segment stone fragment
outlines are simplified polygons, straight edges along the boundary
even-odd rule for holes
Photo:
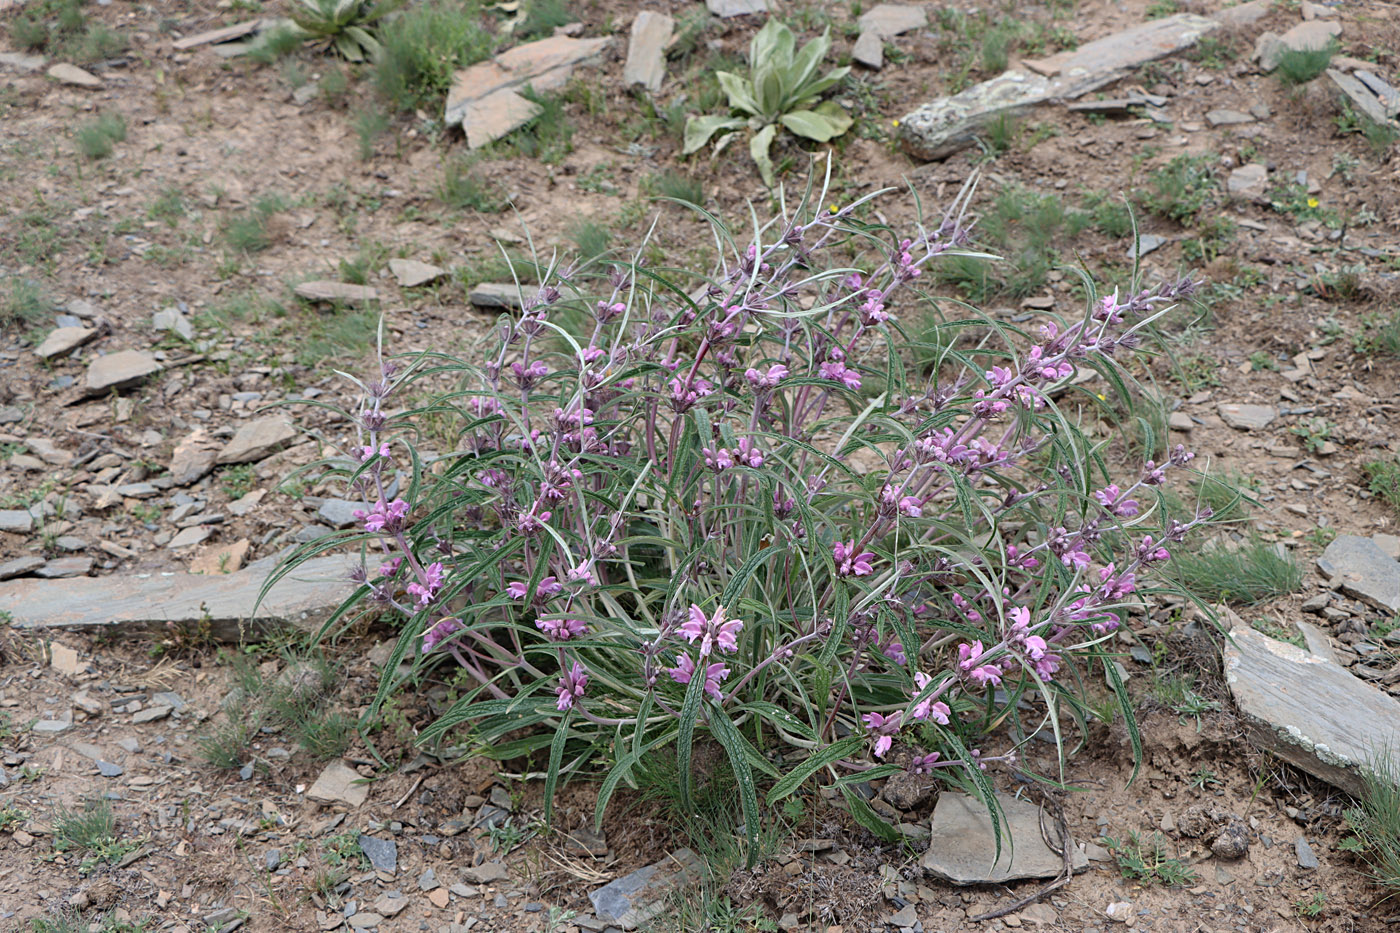
[[[998,859],[992,824],[984,803],[968,795],[945,791],[939,797],[932,819],[932,838],[921,864],[927,874],[958,885],[1001,883],[1015,879],[1056,877],[1063,869],[1063,857],[1052,850],[1042,838],[1040,808],[1026,800],[1010,797],[998,797],[1003,814],[1001,851]],[[1088,858],[1076,849],[1071,854],[1071,869],[1078,872],[1088,866]]]
[[[1129,262],[1155,251],[1170,242],[1167,238],[1153,234],[1139,234],[1137,243],[1130,244],[1126,254]]]
[[[1385,534],[1377,534],[1372,536],[1372,540],[1383,553],[1395,560],[1400,561],[1400,536]]]
[[[1176,411],[1171,413],[1168,419],[1168,426],[1170,430],[1184,432],[1188,433],[1194,429],[1195,424],[1192,418],[1184,412],[1180,411]]]
[[[445,103],[444,124],[460,125],[466,134],[469,148],[478,148],[508,133],[538,115],[540,107],[517,93],[527,84],[538,92],[557,90],[567,82],[575,65],[598,55],[609,42],[608,38],[576,39],[565,36],[555,36],[517,46],[491,59],[458,71],[455,75]]]
[[[363,511],[366,507],[364,503],[339,499],[327,498],[317,512],[317,517],[326,524],[337,529],[342,529],[350,527],[358,521],[353,514],[356,510]]]
[[[1253,740],[1297,767],[1359,798],[1365,791],[1364,773],[1379,761],[1388,767],[1400,769],[1400,746],[1395,745],[1396,723],[1400,721],[1400,701],[1356,677],[1338,664],[1293,645],[1266,637],[1236,617],[1224,650],[1224,668],[1228,687]]]
[[[39,457],[44,463],[54,466],[65,467],[70,466],[73,460],[73,454],[56,446],[52,441],[43,437],[29,437],[25,442],[30,451]]]
[[[71,719],[59,720],[39,719],[31,726],[31,731],[37,734],[48,735],[56,735],[66,731],[73,726]]]
[[[381,916],[372,912],[356,912],[347,918],[348,923],[351,928],[358,930],[366,930],[378,927],[385,919]]]
[[[484,863],[478,866],[469,866],[462,870],[463,877],[472,884],[485,884],[506,881],[510,878],[509,871],[502,862],[496,861]]]
[[[99,88],[104,86],[104,82],[96,76],[78,67],[68,63],[56,63],[47,70],[47,75],[62,83],[87,88]]]
[[[6,532],[14,534],[27,534],[33,530],[33,515],[27,510],[7,510],[0,510],[0,532]]]
[[[298,297],[311,301],[342,302],[348,304],[361,304],[378,300],[378,291],[373,287],[330,281],[312,281],[299,284],[293,290]]]
[[[393,875],[397,870],[397,844],[391,839],[387,840],[361,833],[357,839],[361,849],[375,870]]]
[[[95,762],[97,770],[101,776],[111,778],[120,776],[124,773],[124,769],[119,765],[103,760],[99,760]]]
[[[522,304],[519,287],[511,283],[480,283],[471,289],[468,296],[469,302],[476,307],[515,310],[521,308]]]
[[[1205,118],[1211,127],[1228,126],[1246,124],[1255,122],[1255,118],[1251,114],[1229,109],[1212,109],[1206,113]]]
[[[48,561],[36,571],[36,576],[48,579],[61,579],[86,576],[91,570],[94,562],[91,558],[83,557],[67,557]]]
[[[446,275],[446,271],[435,265],[411,259],[394,258],[389,260],[388,264],[390,271],[395,277],[401,287],[418,287],[440,279]]]
[[[439,887],[427,893],[428,900],[436,907],[440,909],[444,909],[448,907],[450,900],[448,888]]]
[[[638,13],[632,23],[626,62],[624,66],[623,81],[626,86],[641,85],[654,94],[659,91],[665,76],[665,50],[671,39],[674,29],[674,19],[669,15],[648,10]]]
[[[927,26],[927,17],[922,7],[897,4],[879,4],[858,18],[860,33],[853,47],[852,56],[854,60],[876,70],[883,66],[883,48],[886,41],[907,31]]]
[[[1335,37],[1341,34],[1341,25],[1335,22],[1322,22],[1314,20],[1301,22],[1280,35],[1269,32],[1262,33],[1257,39],[1253,56],[1265,71],[1273,71],[1284,54],[1290,51],[1307,51],[1324,49],[1335,42]]]
[[[325,767],[307,792],[308,799],[318,802],[328,804],[343,803],[355,808],[362,805],[368,797],[369,788],[360,775],[341,760],[335,760]]]
[[[1213,14],[1212,17],[1227,27],[1239,27],[1253,24],[1268,14],[1274,5],[1274,0],[1250,0],[1250,2],[1224,8]]]
[[[216,462],[221,465],[246,463],[260,461],[281,449],[298,437],[298,431],[285,417],[272,416],[250,420],[243,424],[234,436],[217,456]]]
[[[155,330],[174,333],[187,341],[193,339],[193,328],[189,321],[177,307],[167,307],[153,313],[152,325]]]
[[[1305,836],[1299,836],[1295,842],[1295,852],[1298,866],[1306,870],[1316,870],[1319,866],[1319,862],[1313,850]]]
[[[86,665],[81,662],[77,651],[61,644],[53,643],[50,650],[50,662],[52,667],[59,672],[69,676],[75,676],[85,671]]]
[[[388,918],[394,917],[409,906],[409,899],[397,891],[389,891],[380,896],[372,905],[372,911]]]
[[[1318,569],[1332,580],[1332,585],[1347,595],[1360,599],[1376,607],[1393,613],[1400,612],[1400,564],[1390,557],[1371,539],[1353,535],[1340,535],[1329,544],[1317,561]]]
[[[1383,109],[1387,116],[1392,118],[1400,113],[1400,91],[1395,88],[1369,70],[1363,68],[1355,70],[1355,77],[1380,100]]]
[[[44,340],[34,351],[35,355],[43,359],[52,359],[65,356],[96,338],[99,332],[97,328],[77,327],[60,327],[50,332]]]
[[[195,546],[202,543],[210,537],[212,533],[206,526],[192,526],[180,530],[166,545],[169,550],[177,550]]]
[[[208,623],[212,638],[237,641],[251,630],[264,630],[286,624],[314,625],[310,619],[329,612],[340,604],[347,592],[345,558],[330,556],[313,559],[277,581],[259,604],[259,596],[272,565],[259,565],[234,573],[210,576],[177,574],[80,578],[57,584],[35,579],[13,579],[0,583],[0,605],[11,611],[16,629],[113,628],[134,631],[164,627],[168,623]]]
[[[42,68],[46,61],[42,56],[32,55],[16,52],[0,51],[0,65],[12,68],[19,71],[33,72]],[[1,9],[4,4],[0,4]]]
[[[1252,430],[1267,427],[1278,415],[1278,410],[1271,406],[1234,403],[1221,403],[1218,407],[1218,413],[1228,426],[1241,430]]]
[[[767,0],[706,0],[706,6],[710,13],[721,18],[729,18],[744,15],[753,15],[768,12]]]
[[[132,724],[144,724],[165,719],[169,717],[173,709],[171,706],[163,705],[156,705],[139,710],[133,715]]]
[[[924,105],[900,119],[901,144],[913,155],[926,160],[941,159],[971,145],[996,120],[1020,115],[1036,104],[1055,99],[1073,99],[1110,83],[1138,66],[1189,47],[1202,36],[1219,27],[1219,22],[1192,14],[1179,14],[1145,23],[1048,58],[1022,62],[1031,71],[1010,71],[951,96]]]
[[[174,449],[169,469],[172,482],[177,486],[187,486],[201,479],[214,469],[217,453],[212,446],[212,440],[207,432],[202,429],[197,429],[180,440]]]
[[[31,573],[44,565],[45,561],[42,557],[32,556],[27,556],[0,563],[0,582]],[[27,511],[23,514],[28,515]]]
[[[1371,120],[1386,126],[1395,113],[1379,95],[1374,92],[1372,88],[1355,76],[1346,74],[1334,68],[1329,68],[1326,73],[1331,81]]]
[[[191,562],[190,572],[201,574],[231,574],[240,570],[251,547],[251,541],[245,538],[227,545],[212,547],[204,551]]]
[[[1232,170],[1227,180],[1227,190],[1230,198],[1243,200],[1263,197],[1267,183],[1267,167],[1259,163],[1251,163]]]
[[[697,881],[704,876],[704,864],[690,848],[682,848],[659,862],[646,866],[589,893],[589,898],[599,919],[625,930],[635,929],[659,914],[664,910],[673,892]]]
[[[124,350],[93,359],[89,365],[86,376],[85,389],[88,395],[101,395],[111,391],[119,391],[140,383],[163,368],[153,355],[144,351]]]
[[[263,19],[256,19],[237,24],[203,32],[173,41],[172,46],[177,50],[186,50],[203,45],[222,43],[245,36],[258,31],[263,25]]]

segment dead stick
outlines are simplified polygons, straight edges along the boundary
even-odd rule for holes
[[[1062,808],[1056,804],[1057,820],[1061,841],[1060,852],[1063,860],[1061,874],[1046,887],[1010,905],[970,918],[976,923],[1005,916],[1038,901],[1068,883],[1072,877],[1071,856],[1073,845],[1068,826]],[[1042,837],[1045,835],[1042,822]]]

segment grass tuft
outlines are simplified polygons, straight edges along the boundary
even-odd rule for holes
[[[491,180],[483,177],[477,168],[477,160],[467,155],[448,159],[444,165],[443,180],[439,188],[439,197],[445,205],[459,209],[476,211],[484,213],[497,213],[507,209],[509,203],[497,184]]]
[[[1271,543],[1255,542],[1235,550],[1219,549],[1174,555],[1169,568],[1181,585],[1206,600],[1243,604],[1252,604],[1298,591],[1302,584],[1302,572],[1291,556],[1280,555]]]
[[[397,111],[410,111],[422,107],[437,107],[449,89],[454,71],[490,57],[496,38],[484,27],[478,8],[461,0],[426,0],[409,7],[383,23],[379,35],[381,51],[374,65],[374,83],[385,101]]]
[[[125,117],[117,113],[107,112],[81,125],[75,133],[75,140],[79,151],[88,159],[101,159],[111,154],[115,143],[125,140],[127,132]]]
[[[1282,53],[1275,72],[1284,84],[1294,86],[1305,84],[1320,76],[1328,67],[1332,58],[1339,50],[1338,44],[1334,41],[1320,49],[1290,49]]]
[[[276,214],[284,210],[286,205],[278,195],[269,195],[261,198],[247,211],[226,221],[224,228],[225,239],[230,248],[239,253],[250,253],[265,250],[275,242],[271,223]]]

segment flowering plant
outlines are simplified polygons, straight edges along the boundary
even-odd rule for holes
[[[824,774],[863,826],[893,838],[853,785],[904,770],[941,776],[992,802],[987,763],[1015,763],[1015,745],[1048,724],[1060,741],[1062,719],[1090,716],[1083,687],[1096,669],[1117,697],[1138,747],[1124,688],[1104,646],[1151,571],[1206,514],[1172,519],[1154,490],[1192,455],[1180,448],[1112,483],[1098,447],[1078,429],[1070,401],[1099,404],[1074,378],[1087,365],[1124,387],[1117,356],[1137,345],[1144,323],[1193,290],[1189,280],[1090,299],[1082,315],[1046,318],[1029,333],[982,321],[995,337],[961,348],[966,321],[940,324],[936,362],[925,375],[899,322],[930,301],[917,287],[938,257],[967,250],[966,189],[937,224],[916,223],[904,237],[855,219],[863,200],[832,214],[816,185],[742,243],[715,220],[720,256],[712,273],[654,268],[637,258],[583,269],[549,266],[518,314],[503,316],[481,363],[424,352],[402,371],[392,361],[364,391],[350,484],[365,499],[360,528],[301,550],[297,560],[352,539],[370,555],[354,574],[358,587],[322,632],[332,632],[353,611],[388,610],[403,626],[366,723],[393,692],[411,686],[440,664],[462,668],[473,686],[422,733],[430,741],[465,728],[479,751],[506,759],[547,750],[546,814],[560,775],[603,774],[596,816],[643,756],[674,745],[681,801],[690,812],[692,746],[700,732],[722,745],[738,783],[747,832],[757,833],[759,780],[770,805]],[[428,457],[410,437],[427,414],[452,417],[455,449]],[[393,409],[418,381],[448,379],[457,387],[416,408]]]

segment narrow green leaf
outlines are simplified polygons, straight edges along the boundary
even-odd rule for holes
[[[747,839],[746,867],[753,868],[758,852],[757,843],[760,821],[756,788],[747,755],[747,742],[729,718],[720,704],[711,703],[709,719],[712,733],[725,749],[729,758],[731,769],[738,783]]]
[[[777,128],[777,124],[768,124],[754,134],[750,141],[750,154],[758,167],[762,178],[766,185],[772,187],[774,183],[774,168],[769,152]]]
[[[860,825],[882,840],[891,843],[898,842],[901,837],[897,831],[871,808],[864,798],[853,786],[842,784],[840,790],[854,819]]]
[[[1134,714],[1131,700],[1124,683],[1111,657],[1105,654],[1100,656],[1107,680],[1123,715],[1133,753],[1134,767],[1128,783],[1131,784],[1136,778],[1139,772],[1143,755],[1143,746],[1140,731]]]
[[[639,749],[631,752],[619,759],[603,780],[595,806],[595,831],[601,831],[603,816],[607,805],[620,782],[630,775],[631,770],[642,757],[664,743],[676,737],[677,731],[671,730]]]
[[[811,775],[841,759],[855,754],[861,750],[865,741],[864,736],[852,735],[817,751],[795,767],[770,789],[766,797],[767,804],[771,807],[798,790]]]
[[[680,715],[677,739],[678,788],[682,809],[687,816],[694,812],[691,769],[694,733],[704,695],[704,685],[706,681],[706,659],[702,657],[697,664],[688,687]]]
[[[745,122],[743,119],[719,115],[707,115],[689,118],[685,127],[683,153],[688,156],[703,147],[716,132],[726,129],[736,129],[743,126]]]
[[[559,776],[559,771],[562,761],[563,753],[569,730],[570,720],[574,711],[570,709],[566,713],[556,732],[551,743],[549,760],[544,790],[544,819],[547,827],[552,826],[552,817],[555,791]]]

